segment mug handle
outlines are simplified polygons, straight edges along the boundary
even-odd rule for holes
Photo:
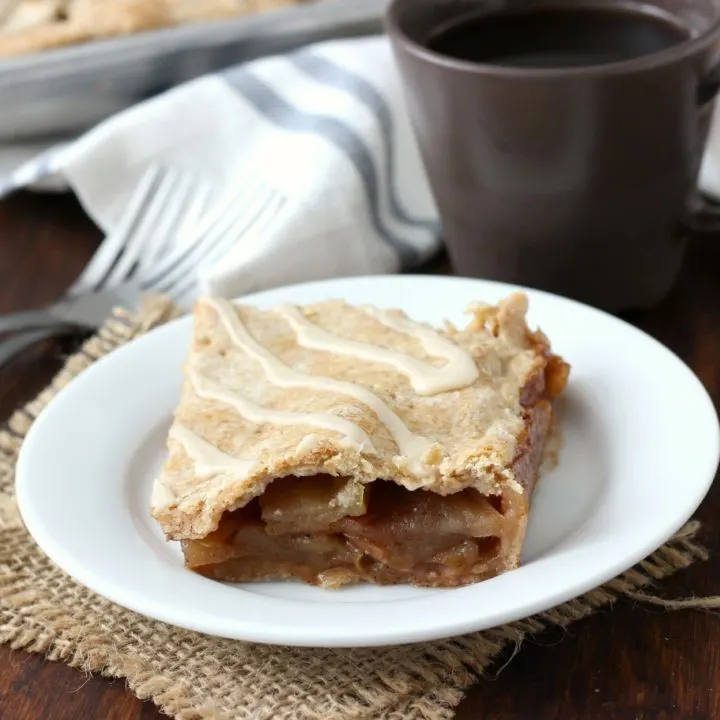
[[[686,229],[697,234],[715,234],[720,233],[720,206],[712,203],[697,190],[694,194],[690,202],[683,224]],[[699,85],[697,95],[697,103],[702,107],[715,100],[720,90],[720,57],[716,57],[712,62],[704,78]]]
[[[704,78],[700,81],[697,92],[697,101],[698,105],[703,106],[714,100],[720,90],[720,56],[713,59],[709,66]]]
[[[720,234],[720,205],[716,205],[706,198],[698,190],[690,201],[690,205],[682,224],[686,230],[699,235],[703,235]]]
[[[698,87],[697,96],[697,103],[701,106],[706,105],[714,99],[720,89],[720,58],[716,58],[713,62],[710,68]]]

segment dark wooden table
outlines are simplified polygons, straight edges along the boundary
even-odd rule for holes
[[[587,719],[626,720],[708,720],[720,717],[720,618],[715,614],[700,612],[667,613],[621,601],[614,608],[577,624],[567,632],[556,632],[528,642],[496,679],[478,682],[457,713],[460,720],[561,720]],[[100,235],[72,198],[22,195],[0,203],[0,312],[43,305],[58,295],[77,275],[97,244]],[[47,663],[40,657],[0,648],[0,720],[146,720],[163,717],[151,704],[138,702],[126,689],[122,680],[114,682],[86,676],[61,664]],[[720,399],[720,246],[693,244],[675,292],[659,307],[628,318],[674,350],[696,371],[719,405]],[[34,350],[0,374],[0,422],[45,384],[69,348],[50,344]],[[714,487],[698,515],[705,525],[703,542],[714,551],[712,561],[694,567],[665,582],[661,588],[670,596],[720,594],[720,564],[716,558],[720,545],[720,486]]]

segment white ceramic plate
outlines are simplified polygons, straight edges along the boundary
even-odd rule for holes
[[[716,471],[720,450],[718,421],[712,403],[699,381],[681,361],[651,338],[617,319],[569,300],[530,290],[530,323],[541,325],[556,349],[573,365],[572,380],[563,404],[564,442],[559,465],[543,478],[535,496],[522,568],[471,587],[449,590],[363,586],[332,592],[292,582],[232,585],[211,581],[184,569],[178,546],[166,542],[148,512],[152,479],[163,459],[165,435],[179,394],[182,364],[191,336],[191,321],[185,318],[153,332],[95,364],[62,392],[35,423],[22,449],[16,480],[21,513],[31,533],[50,558],[85,586],[129,609],[176,625],[206,633],[251,641],[308,646],[369,646],[434,639],[491,627],[541,611],[582,593],[615,576],[657,548],[690,517],[706,493]],[[402,308],[416,319],[438,323],[445,317],[461,324],[463,309],[474,300],[498,301],[516,288],[488,282],[449,278],[396,276],[320,282],[265,292],[244,300],[265,307],[285,301],[301,304],[339,296],[350,302]]]

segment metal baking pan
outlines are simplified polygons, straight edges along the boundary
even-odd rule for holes
[[[381,31],[381,17],[388,0],[319,0],[313,3],[275,12],[197,24],[88,43],[0,61],[0,143],[26,141],[32,138],[74,134],[129,106],[189,79],[261,56],[280,53],[311,43],[333,38],[363,36]]]

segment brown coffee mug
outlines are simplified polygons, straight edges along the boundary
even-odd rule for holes
[[[682,262],[688,229],[720,231],[720,218],[700,203],[696,182],[711,120],[712,101],[720,85],[720,62],[716,53],[720,32],[720,0],[398,0],[393,0],[386,23],[404,83],[408,107],[441,216],[449,252],[457,273],[546,289],[612,310],[649,306],[663,299],[672,287]],[[434,32],[472,10],[494,13],[533,8],[609,8],[658,13],[687,29],[687,39],[659,52],[613,63],[569,68],[535,68],[511,67],[460,60],[427,48]]]

